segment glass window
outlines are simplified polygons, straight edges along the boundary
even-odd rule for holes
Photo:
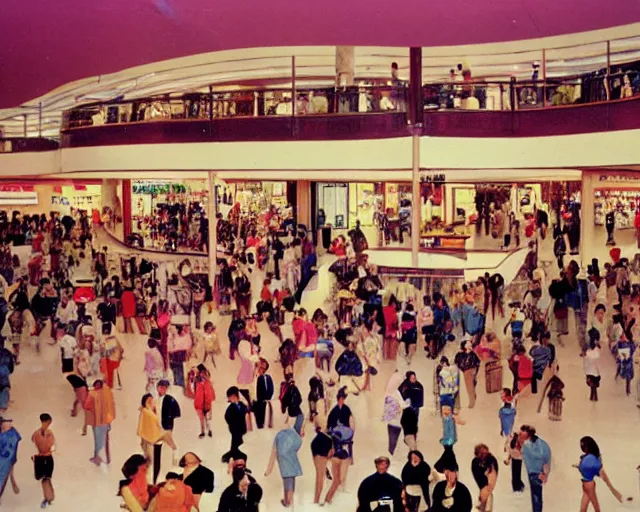
[[[344,228],[348,226],[349,215],[348,208],[348,185],[345,183],[317,183],[317,196],[318,214],[321,209],[324,213],[325,224],[329,224],[337,228]]]

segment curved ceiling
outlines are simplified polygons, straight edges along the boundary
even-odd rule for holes
[[[130,67],[178,57],[234,48],[312,45],[396,46],[434,46],[474,44],[547,37],[612,27],[640,21],[640,3],[636,0],[538,0],[534,1],[462,0],[405,0],[393,3],[373,2],[369,0],[329,0],[319,3],[284,0],[228,2],[205,0],[110,0],[103,2],[80,0],[59,0],[51,3],[38,0],[4,0],[0,25],[3,41],[0,47],[0,108],[18,106],[65,83],[85,77],[107,74]]]

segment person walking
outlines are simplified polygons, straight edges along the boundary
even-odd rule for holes
[[[115,420],[116,414],[115,404],[112,392],[108,386],[104,384],[102,380],[99,379],[94,382],[94,386],[89,395],[84,405],[87,415],[87,424],[92,427],[94,439],[94,456],[89,460],[98,466],[104,463],[110,464],[109,432],[111,428],[111,423]],[[104,457],[102,454],[104,450]]]
[[[239,451],[239,447],[243,444],[243,437],[247,431],[247,425],[246,421],[247,407],[240,399],[240,394],[239,390],[235,385],[227,389],[226,394],[229,404],[225,413],[225,420],[228,426],[229,431],[231,435],[231,446],[229,451],[222,456],[222,463],[228,463],[231,458],[235,458]]]
[[[217,512],[259,512],[263,491],[260,486],[245,468],[235,468],[232,473],[232,483],[222,493],[218,507]]]
[[[543,508],[543,485],[548,481],[548,477],[551,467],[551,450],[548,444],[537,435],[535,427],[528,425],[523,425],[520,430],[520,439],[522,443],[522,455],[528,476],[530,486],[532,505],[532,512],[542,512]]]
[[[22,439],[17,430],[13,427],[11,419],[0,417],[0,444],[3,448],[0,452],[0,500],[8,482],[11,481],[14,493],[18,494],[19,490],[13,476],[13,468],[17,461],[17,456],[19,444]]]
[[[479,502],[477,508],[479,512],[491,512],[493,509],[493,492],[497,483],[498,471],[498,463],[495,457],[491,454],[486,444],[477,444],[474,450],[474,458],[471,465],[472,473],[480,491]]]
[[[262,429],[267,424],[270,429],[273,425],[273,409],[271,403],[274,393],[274,386],[272,377],[267,373],[269,369],[269,364],[266,359],[260,358],[258,365],[258,376],[256,380],[256,399],[253,404],[252,410],[256,419],[256,425],[258,429]]]
[[[215,392],[210,379],[210,375],[203,363],[197,366],[198,374],[195,380],[194,406],[200,421],[200,430],[199,439],[205,438],[205,428],[209,437],[212,437],[211,427],[209,423],[211,416],[211,408],[212,404],[215,400]]]
[[[598,401],[598,395],[597,390],[600,384],[601,377],[600,374],[599,362],[601,355],[601,350],[599,342],[600,335],[597,329],[591,328],[588,333],[589,337],[589,344],[587,350],[582,354],[584,370],[587,384],[590,389],[590,401]]]
[[[507,465],[511,465],[511,483],[513,492],[520,493],[524,491],[525,487],[524,483],[522,481],[522,467],[523,463],[522,454],[522,442],[519,433],[517,432],[512,434],[506,448],[508,455],[504,462]]]
[[[10,376],[13,372],[15,367],[15,360],[13,354],[4,347],[5,338],[0,335],[0,415],[6,412],[9,406],[10,398],[10,391],[11,387]]]
[[[406,463],[402,471],[401,476],[405,492],[405,509],[409,512],[424,512],[430,508],[431,504],[429,489],[429,484],[431,477],[431,467],[425,462],[424,457],[420,451],[414,450],[409,452]]]
[[[298,433],[294,428],[290,427],[282,430],[276,434],[270,459],[265,474],[265,478],[270,475],[277,460],[283,484],[284,492],[284,497],[280,504],[287,508],[292,506],[295,489],[295,479],[302,475],[302,469],[297,454],[302,444],[302,439]]]
[[[468,488],[463,483],[458,480],[458,466],[455,464],[444,469],[445,479],[437,483],[434,488],[431,512],[471,512],[473,507],[473,503],[471,494]]]
[[[403,399],[410,401],[410,406],[418,418],[420,410],[424,405],[424,387],[417,379],[416,373],[412,371],[407,371],[405,375],[405,379],[400,386],[399,390]]]
[[[323,430],[321,416],[316,416],[314,422],[315,423],[316,435],[311,444],[311,449],[316,473],[316,477],[314,499],[314,504],[319,504],[324,484],[324,480],[327,473],[328,460],[333,457],[333,441],[331,436]]]
[[[371,512],[382,506],[384,509],[398,511],[403,511],[402,496],[402,492],[403,488],[402,481],[396,477],[388,473],[388,469],[390,465],[390,459],[384,455],[375,459],[376,472],[364,479],[359,486],[357,494],[358,500],[358,505],[357,512]],[[372,503],[378,504],[372,509]]]
[[[202,494],[207,493],[213,493],[215,486],[215,475],[210,469],[201,464],[201,460],[194,452],[187,452],[179,461],[178,466],[183,468],[182,478],[185,484],[190,487],[193,493],[196,503],[199,504]]]
[[[134,454],[126,460],[121,470],[125,479],[120,482],[118,494],[123,498],[124,505],[129,512],[144,512],[149,505],[150,500],[149,485],[147,479],[148,461],[142,454]]]
[[[40,417],[41,426],[32,435],[31,440],[36,445],[37,453],[32,457],[34,464],[34,471],[35,479],[41,482],[43,493],[43,500],[40,505],[43,509],[52,504],[55,497],[52,481],[54,466],[53,452],[55,449],[55,437],[50,428],[52,421],[52,417],[47,413],[42,413]]]
[[[385,395],[384,404],[383,421],[387,424],[388,442],[388,450],[391,455],[394,454],[401,431],[401,419],[403,409],[410,406],[410,399],[403,399],[400,390],[401,384],[403,380],[401,373],[396,371],[391,376],[388,381]]]
[[[469,403],[468,407],[471,409],[475,407],[477,395],[476,393],[477,377],[481,362],[478,356],[473,350],[470,340],[461,341],[460,350],[456,355],[454,359],[454,363],[462,373],[464,378],[466,388],[469,398]]]
[[[581,437],[580,444],[580,448],[583,453],[578,464],[572,465],[579,470],[581,477],[583,491],[580,508],[580,512],[587,512],[590,503],[596,512],[600,512],[600,506],[596,492],[595,476],[599,476],[605,483],[618,502],[623,503],[623,498],[620,492],[615,489],[604,469],[601,456],[600,450],[595,440],[589,436]],[[627,501],[631,501],[630,497]]]
[[[165,379],[161,379],[158,383],[157,387],[158,397],[157,409],[159,412],[161,422],[161,426],[164,432],[164,439],[171,448],[173,453],[171,458],[175,467],[178,461],[177,454],[177,446],[173,437],[173,432],[175,424],[175,420],[181,416],[181,409],[176,399],[167,393],[168,389],[170,385],[169,381]]]

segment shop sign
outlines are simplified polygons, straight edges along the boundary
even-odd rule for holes
[[[637,176],[629,174],[627,175],[620,175],[604,174],[599,175],[599,182],[603,182],[606,183],[610,182],[617,183],[640,183],[640,174]]]
[[[446,174],[442,173],[436,174],[421,174],[420,179],[421,183],[429,183],[440,184],[446,182]]]

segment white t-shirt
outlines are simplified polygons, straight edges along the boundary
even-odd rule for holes
[[[596,347],[595,349],[591,349],[587,350],[583,360],[585,375],[592,376],[600,377],[599,366],[599,360],[601,353],[600,348]]]
[[[74,352],[77,346],[77,340],[72,336],[67,334],[62,337],[59,344],[62,350],[62,357],[65,359],[72,359],[74,356]]]

